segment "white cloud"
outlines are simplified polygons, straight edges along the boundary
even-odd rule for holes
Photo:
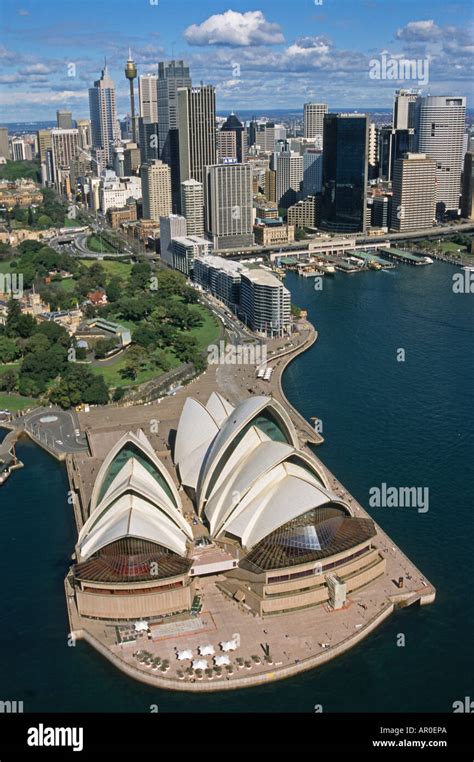
[[[226,45],[238,47],[246,47],[252,45],[267,45],[283,43],[284,39],[280,26],[275,23],[268,22],[261,11],[251,11],[242,13],[229,10],[222,14],[215,14],[199,25],[193,24],[184,31],[184,37],[190,45]]]
[[[397,39],[405,40],[411,42],[432,41],[437,39],[441,36],[443,32],[441,28],[437,26],[433,19],[429,20],[411,21],[404,27],[398,29],[396,35]]]

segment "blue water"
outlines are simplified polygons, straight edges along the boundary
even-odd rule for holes
[[[472,639],[474,607],[472,592],[474,522],[472,492],[473,485],[474,295],[453,295],[451,287],[452,266],[438,263],[425,269],[402,266],[391,272],[370,272],[326,278],[322,292],[314,292],[311,281],[289,274],[286,281],[295,303],[307,309],[320,334],[317,343],[289,367],[284,378],[285,394],[305,417],[317,416],[323,420],[325,441],[317,453],[364,505],[368,505],[368,489],[384,482],[391,486],[429,486],[429,511],[423,515],[412,509],[371,509],[375,518],[437,587],[437,599],[433,606],[399,611],[357,648],[315,671],[268,686],[228,694],[198,695],[164,692],[133,682],[117,671],[83,642],[68,648],[63,581],[75,542],[75,527],[67,496],[68,485],[64,468],[33,444],[23,441],[16,449],[26,468],[12,476],[0,491],[0,568],[3,596],[0,607],[0,698],[23,700],[25,711],[149,711],[150,704],[158,704],[160,711],[312,711],[317,703],[326,711],[450,711],[453,701],[472,695]],[[406,647],[396,647],[397,634],[405,633]],[[406,362],[395,361],[398,348],[405,349]]]

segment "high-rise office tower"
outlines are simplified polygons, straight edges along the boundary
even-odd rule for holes
[[[187,226],[185,218],[179,215],[171,214],[160,218],[160,256],[162,261],[172,267],[174,266],[173,257],[172,239],[179,237],[186,237],[187,233]]]
[[[186,218],[188,236],[204,236],[204,191],[203,184],[193,179],[189,179],[181,183],[181,205],[182,215]]]
[[[303,187],[304,165],[304,159],[299,153],[288,151],[284,151],[276,155],[276,200],[279,206],[286,209],[300,199]]]
[[[264,184],[265,196],[267,200],[276,203],[276,170],[269,169],[265,170],[264,179]]]
[[[393,192],[390,229],[400,232],[431,227],[435,216],[436,202],[436,161],[423,154],[406,153],[404,157],[396,160],[393,175]]]
[[[220,163],[237,163],[237,153],[236,134],[235,132],[218,130],[217,135],[217,147],[218,159]]]
[[[470,219],[474,218],[474,154],[472,151],[468,151],[465,155],[464,162],[462,184],[461,209],[461,216]]]
[[[216,164],[217,159],[216,142],[216,125],[215,88],[209,85],[196,88],[179,89],[178,94],[179,122],[179,146],[180,174],[181,182],[192,178],[204,183],[205,173],[205,167]]]
[[[139,117],[138,122],[139,145],[141,161],[143,163],[160,158],[159,153],[159,128],[157,122],[146,122],[143,117]]]
[[[90,151],[92,143],[91,128],[91,124],[90,120],[86,119],[77,119],[76,122],[76,126],[78,130],[79,141],[79,145],[82,150],[88,152]]]
[[[379,162],[378,159],[378,130],[376,124],[372,122],[369,125],[368,148],[368,162],[369,166],[368,170],[369,174],[369,179],[374,179],[378,177]]]
[[[208,234],[213,240],[215,249],[244,247],[251,246],[254,242],[253,236],[252,185],[252,168],[247,164],[220,164],[206,167],[206,229]]]
[[[308,148],[303,155],[303,197],[312,196],[321,192],[322,184],[322,174],[323,154],[321,150],[316,148]]]
[[[368,160],[368,123],[366,115],[358,114],[326,114],[324,121],[323,181],[321,211],[321,228],[340,233],[361,232],[365,231],[365,218]]]
[[[139,90],[139,114],[145,123],[158,123],[158,94],[157,90],[158,80],[158,75],[149,73],[140,76],[138,80]]]
[[[77,157],[78,151],[78,136],[79,134],[77,129],[60,129],[56,128],[51,130],[51,134],[52,148],[54,163],[56,169],[61,169],[70,168],[71,160]]]
[[[143,218],[159,221],[160,217],[168,217],[171,213],[171,184],[170,169],[168,165],[159,160],[154,160],[141,166],[142,193],[143,205]]]
[[[4,127],[0,127],[0,157],[4,158],[8,160],[10,158],[10,154],[8,134],[8,129]]]
[[[178,130],[179,126],[178,115],[178,89],[191,87],[192,83],[188,66],[186,66],[182,60],[158,63],[157,104],[158,113],[160,158],[170,165],[171,171],[172,193],[173,211],[180,211],[180,170]]]
[[[316,147],[323,148],[323,140],[324,118],[328,111],[328,107],[327,104],[321,103],[304,103],[304,137],[317,141]]]
[[[246,131],[243,125],[234,113],[232,112],[228,117],[224,123],[219,134],[223,138],[225,133],[235,134],[236,158],[238,163],[242,163],[245,161],[247,154],[247,138]]]
[[[253,330],[271,337],[282,336],[289,328],[291,320],[291,297],[290,293],[279,279],[267,270],[259,269],[254,269],[241,272],[240,295],[240,305],[247,323]]]
[[[405,153],[411,153],[415,152],[416,142],[416,131],[412,128],[395,130],[390,126],[382,126],[378,131],[378,176],[384,180],[392,181],[394,166],[396,160],[403,157]],[[369,151],[370,149],[370,133],[369,135]],[[369,172],[370,170],[370,160],[369,162]]]
[[[105,65],[100,79],[94,82],[94,87],[89,89],[89,103],[91,122],[92,146],[100,151],[106,164],[110,164],[112,160],[112,152],[111,145],[116,140],[120,140],[120,133],[117,119],[115,85],[108,73],[107,65]]]
[[[57,116],[57,128],[62,129],[72,129],[73,127],[72,116],[72,112],[65,110],[57,110],[56,114]]]
[[[418,151],[436,160],[437,168],[437,213],[449,212],[457,214],[459,209],[460,185],[463,160],[463,140],[465,125],[466,97],[437,96],[426,96],[421,99],[419,108],[418,129]]]
[[[415,129],[417,121],[417,112],[420,100],[420,92],[412,89],[401,89],[396,91],[394,100],[393,119],[393,129],[398,130]]]
[[[52,131],[44,129],[45,130],[38,130],[37,132],[38,152],[39,156],[40,164],[43,164],[46,160],[46,150],[52,146]]]
[[[22,161],[27,159],[27,145],[23,139],[14,137],[11,141],[11,153],[13,161]]]
[[[130,104],[131,110],[132,132],[132,139],[135,144],[138,139],[137,134],[137,129],[135,113],[134,79],[137,79],[137,67],[132,57],[130,48],[129,53],[124,72],[126,77],[129,82],[130,90]]]

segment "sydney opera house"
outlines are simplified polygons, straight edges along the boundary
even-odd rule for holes
[[[205,404],[187,397],[172,442],[173,469],[166,469],[142,430],[125,433],[113,446],[99,468],[76,547],[72,576],[77,609],[81,617],[110,620],[162,617],[192,610],[197,576],[213,575],[219,591],[261,617],[275,616],[326,603],[342,606],[347,594],[366,585],[385,572],[385,559],[374,544],[376,529],[371,519],[357,516],[349,504],[333,492],[323,468],[309,452],[300,448],[294,426],[285,409],[273,397],[251,396],[234,407],[215,391]]]

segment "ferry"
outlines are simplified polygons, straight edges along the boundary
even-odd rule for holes
[[[470,272],[474,272],[474,266],[472,265],[467,265],[462,268],[465,271]]]

